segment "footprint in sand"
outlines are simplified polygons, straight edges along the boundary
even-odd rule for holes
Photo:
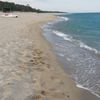
[[[42,98],[41,95],[32,95],[28,96],[25,100],[40,100]]]
[[[70,98],[70,95],[65,96],[67,95],[63,92],[57,91],[48,91],[42,90],[41,93],[41,95],[48,97],[49,96],[56,98],[60,98],[58,99],[66,97],[65,98],[65,99]]]

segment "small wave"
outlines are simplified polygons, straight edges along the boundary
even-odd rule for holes
[[[66,21],[68,21],[68,18],[67,17],[63,17],[57,16],[57,18],[53,21],[48,22],[47,25],[53,25],[59,22]]]
[[[72,42],[78,45],[82,48],[87,49],[87,50],[95,52],[97,55],[100,55],[100,52],[94,48],[91,47],[85,44],[81,41],[75,39],[71,36],[63,33],[64,32],[54,31],[53,32],[53,33],[60,37],[61,37],[65,40],[70,41],[68,42]]]
[[[98,53],[98,51],[96,49],[89,46],[81,42],[80,43],[80,47],[83,48],[88,49],[86,50],[94,51],[97,55]]]
[[[65,21],[68,21],[70,19],[66,17],[59,17]]]
[[[58,31],[53,31],[53,33],[60,37],[61,37],[65,40],[72,42],[72,37],[68,35]]]
[[[50,27],[48,26],[53,25],[59,22],[66,21],[68,21],[70,19],[66,17],[62,17],[58,16],[56,17],[58,18],[53,21],[51,21],[44,25],[42,26]]]
[[[79,84],[76,84],[77,87],[91,92],[93,94],[99,98],[100,98],[100,95],[97,94],[93,91]]]
[[[64,54],[59,53],[58,55],[62,57],[64,57]]]
[[[75,85],[79,88],[81,88],[89,91],[89,89],[82,86],[83,85],[77,84]]]
[[[63,33],[58,31],[53,31],[53,33],[54,33],[58,36],[62,37],[66,37],[66,34]]]

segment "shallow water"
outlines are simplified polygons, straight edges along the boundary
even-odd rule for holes
[[[68,16],[66,15],[65,14],[63,18],[61,15],[61,19],[59,16],[58,18],[55,22],[51,22],[46,25],[45,24],[43,28],[44,30],[44,34],[46,37],[51,43],[52,44],[55,51],[58,56],[62,62],[63,62],[66,69],[66,70],[70,71],[71,76],[75,81],[78,87],[83,88],[89,91],[95,95],[99,97],[100,97],[100,62],[99,49],[99,45],[94,46],[93,47],[92,42],[94,41],[90,40],[89,41],[93,41],[89,43],[89,42],[85,40],[84,41],[80,41],[83,40],[83,36],[78,33],[70,33],[72,32],[68,30],[75,29],[72,31],[74,32],[77,28],[77,30],[79,29],[80,30],[80,27],[75,26],[75,23],[77,24],[77,21],[73,22],[73,19],[71,22],[69,22],[67,17],[66,20],[64,17]],[[80,23],[84,22],[80,20],[84,19],[83,17],[89,17],[89,15],[87,16],[88,15],[83,16],[82,14],[82,18],[81,17],[81,15],[75,15],[75,16],[78,21]],[[81,29],[83,32],[83,34],[85,30],[86,31],[87,28],[84,29],[84,26],[83,29]],[[72,21],[74,24],[74,28],[71,25],[73,24],[71,23]],[[74,37],[78,34],[79,37],[77,38]],[[100,14],[96,14],[97,17],[97,19]],[[68,25],[70,26],[65,26],[68,28],[64,28],[66,27],[63,25]],[[90,21],[91,22],[87,24],[89,24],[94,23]],[[90,36],[94,36],[92,33]],[[98,38],[97,36],[97,41],[99,41]],[[93,31],[93,26],[91,27]],[[77,18],[80,18],[82,19],[78,19],[77,19]],[[85,37],[86,37],[85,35],[87,34],[84,34]],[[79,32],[81,32],[80,31],[76,31]],[[96,26],[95,29],[96,31]],[[70,14],[69,16],[71,16]],[[70,18],[69,20],[71,20]],[[93,20],[92,18],[91,20]],[[93,16],[94,18],[94,15]],[[85,23],[84,24],[85,26]],[[98,31],[98,28],[97,29]],[[96,39],[95,40],[96,42]],[[88,45],[87,43],[88,42]],[[89,45],[90,44],[92,45]]]

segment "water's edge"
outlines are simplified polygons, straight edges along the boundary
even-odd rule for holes
[[[80,85],[76,83],[78,82],[75,82],[76,86],[76,87],[80,88],[81,91],[83,91],[82,94],[84,96],[88,95],[86,96],[88,97],[84,97],[83,96],[84,100],[90,100],[88,99],[95,100],[100,100],[100,98],[98,98],[99,96],[94,93],[90,91],[86,88],[85,88]],[[57,20],[50,22],[49,22],[46,24],[40,27],[44,30],[43,36],[47,39],[46,40],[50,42],[53,48],[53,45],[52,44],[46,35],[45,32],[46,28],[43,26],[48,25],[50,24],[50,25],[54,23],[55,23],[59,22],[57,21],[59,20],[60,21],[65,20],[67,21],[68,19],[66,17],[66,19],[62,17],[62,20],[60,20],[59,19],[59,18],[59,16]],[[54,47],[53,50],[56,54],[56,55],[58,58],[60,62],[64,64],[65,63],[61,61],[60,57],[62,56],[64,55],[61,55],[59,56],[55,50],[54,51]],[[96,53],[98,52],[94,49],[91,49]],[[88,49],[89,49],[91,48],[84,46]],[[56,32],[55,31],[55,33],[56,33]],[[66,72],[67,72],[67,71],[66,70]]]

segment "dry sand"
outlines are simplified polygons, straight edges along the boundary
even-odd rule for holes
[[[50,14],[45,14],[25,13],[15,13],[18,14],[19,18],[0,18],[0,100],[81,100],[80,90],[76,87],[74,83],[70,78],[63,70],[57,60],[57,59],[52,51],[51,47],[49,44],[42,35],[42,31],[40,27],[40,25],[47,22],[55,19],[56,17]],[[1,12],[0,15],[2,14]]]

